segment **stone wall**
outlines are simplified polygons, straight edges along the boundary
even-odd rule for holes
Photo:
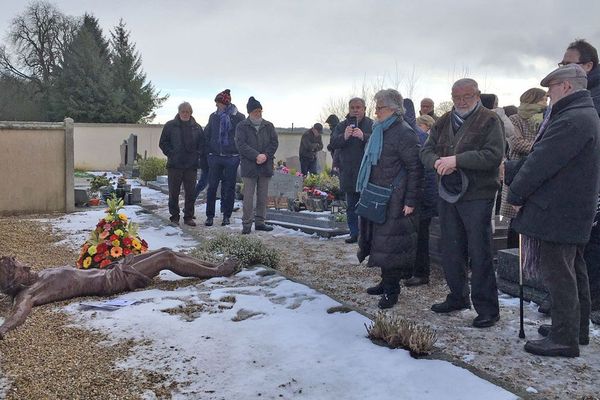
[[[67,212],[72,211],[74,207],[73,120],[67,119],[62,123],[24,122],[0,122],[0,148],[2,152],[0,159],[0,173],[2,177],[2,190],[0,190],[0,214],[9,214],[58,211]]]
[[[76,123],[74,132],[75,168],[86,170],[117,170],[120,163],[120,145],[132,134],[137,135],[137,145],[138,153],[143,157],[144,155],[165,158],[158,145],[163,125],[155,124],[108,124]],[[278,130],[279,146],[276,156],[276,160],[285,160],[290,157],[297,156],[301,137],[305,130],[300,128],[293,131],[287,129]],[[320,156],[321,163],[324,158],[327,164],[331,165],[330,153],[324,151]],[[329,134],[323,134],[323,141],[325,148],[329,142]]]

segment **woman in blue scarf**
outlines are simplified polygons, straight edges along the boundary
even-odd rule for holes
[[[382,296],[378,306],[383,309],[392,307],[397,302],[400,289],[399,280],[411,277],[416,253],[418,219],[417,208],[422,183],[423,171],[419,158],[420,147],[418,138],[414,131],[403,119],[403,99],[399,92],[393,89],[380,90],[375,96],[377,123],[373,125],[373,132],[365,149],[357,181],[357,192],[361,192],[369,183],[384,187],[390,187],[397,176],[402,175],[402,179],[395,186],[388,204],[386,219],[384,223],[378,224],[361,217],[358,258],[361,262],[369,255],[368,266],[381,268],[381,282],[375,286],[367,289],[367,293]]]

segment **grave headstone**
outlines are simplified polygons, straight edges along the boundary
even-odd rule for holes
[[[130,178],[139,176],[139,167],[135,163],[137,152],[137,136],[133,134],[130,134],[129,138],[122,143],[120,147],[120,152],[121,162],[118,169],[122,173],[127,177]]]
[[[299,156],[294,156],[286,158],[285,163],[286,161],[286,166],[291,169],[295,169],[298,171],[300,171],[301,167],[300,165]]]
[[[302,191],[303,187],[303,177],[275,172],[269,183],[268,196],[280,197],[295,198],[297,197],[297,193]]]

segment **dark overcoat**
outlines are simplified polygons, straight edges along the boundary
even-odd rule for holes
[[[163,128],[159,142],[159,146],[165,156],[167,156],[167,168],[188,169],[198,169],[202,153],[204,142],[204,137],[202,128],[192,116],[188,124],[182,121],[177,114],[174,119],[166,123]]]
[[[329,147],[334,151],[337,158],[339,153],[339,167],[340,191],[348,193],[356,193],[356,182],[365,147],[372,130],[373,121],[369,117],[364,117],[358,124],[358,128],[360,128],[364,135],[364,140],[354,137],[350,137],[346,140],[344,137],[344,132],[349,124],[348,117],[337,125],[331,135]]]
[[[545,241],[570,244],[585,244],[589,239],[593,219],[596,211],[598,192],[600,188],[600,120],[596,111],[589,91],[581,90],[566,96],[554,104],[548,125],[541,136],[535,141],[530,154],[510,185],[507,201],[510,204],[523,206],[513,221],[513,229],[518,232]]]
[[[360,217],[359,248],[363,255],[369,255],[368,266],[382,267],[382,274],[406,278],[411,276],[416,254],[417,230],[419,223],[419,217],[417,211],[423,176],[423,168],[419,159],[420,144],[417,136],[411,127],[401,117],[383,132],[383,148],[378,164],[372,167],[369,182],[379,186],[390,186],[403,168],[406,172],[405,177],[401,180],[399,185],[393,192],[389,202],[386,221],[382,224],[373,223]],[[405,205],[416,208],[414,213],[404,217],[403,209]]]
[[[278,138],[274,127],[271,122],[264,120],[263,119],[258,130],[251,124],[249,117],[238,124],[236,128],[235,141],[241,160],[241,177],[256,178],[260,176],[269,177],[273,176],[274,170],[274,161],[275,153],[278,147]],[[256,164],[256,157],[260,154],[265,154],[268,159],[262,164]]]

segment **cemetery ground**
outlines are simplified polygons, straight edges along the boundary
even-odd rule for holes
[[[355,245],[344,244],[344,236],[325,239],[278,227],[272,232],[252,232],[251,236],[282,253],[278,271],[290,280],[257,270],[246,270],[231,279],[216,278],[203,283],[193,279],[180,279],[164,272],[150,288],[115,297],[141,301],[126,311],[81,311],[81,302],[99,302],[98,298],[83,298],[35,308],[25,324],[0,341],[0,391],[6,399],[61,398],[195,398],[206,399],[277,398],[338,399],[509,398],[517,397],[476,377],[473,373],[526,399],[600,399],[600,328],[591,324],[591,345],[581,347],[581,357],[573,359],[539,357],[525,353],[518,335],[518,300],[501,294],[501,321],[491,329],[472,329],[473,309],[442,316],[429,311],[430,305],[443,299],[447,290],[440,269],[434,266],[429,285],[412,288],[403,287],[398,304],[388,312],[429,326],[437,331],[438,341],[430,360],[413,361],[403,349],[392,350],[371,344],[362,325],[377,313],[377,297],[367,295],[364,290],[378,281],[378,271],[357,263]],[[102,208],[66,215],[0,217],[0,254],[11,254],[36,268],[74,264],[79,247],[102,214]],[[141,207],[128,207],[127,212],[141,227],[141,233],[152,249],[164,246],[186,251],[200,242],[224,232],[237,236],[241,230],[241,211],[234,213],[231,226],[221,227],[218,209],[214,227],[204,227],[204,204],[196,203],[197,227],[168,227],[167,196],[143,187]],[[538,338],[536,326],[550,319],[537,312],[537,305],[525,303],[525,330],[528,338]],[[361,313],[336,313],[329,319],[310,319],[308,310],[315,314],[336,305],[336,300]],[[331,384],[329,388],[310,386],[311,374]],[[359,392],[347,392],[365,378],[370,383]],[[211,370],[194,370],[200,359],[215,367]],[[225,329],[219,316],[240,321]],[[7,299],[0,303],[0,317],[5,316],[9,306]],[[254,359],[240,359],[239,353],[254,354]],[[289,374],[291,360],[301,363]],[[457,368],[435,360],[446,360],[463,368]],[[168,322],[157,330],[156,321]],[[154,319],[157,313],[168,320]],[[263,371],[252,375],[251,369]]]

